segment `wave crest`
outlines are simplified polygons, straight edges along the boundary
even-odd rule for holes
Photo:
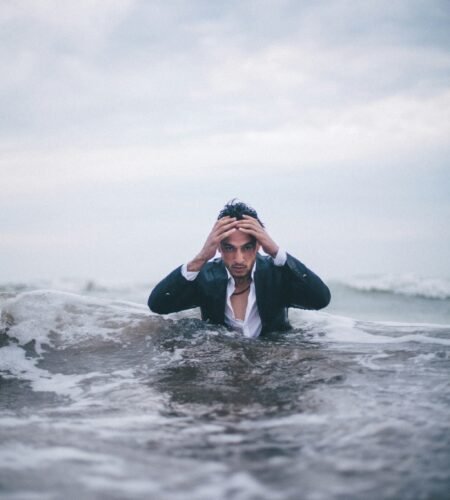
[[[396,294],[401,295],[443,300],[450,298],[450,280],[443,278],[422,277],[412,273],[405,274],[388,274],[372,276],[363,276],[341,281],[343,285],[360,291],[369,292],[379,292]]]

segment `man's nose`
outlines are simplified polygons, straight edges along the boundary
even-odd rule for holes
[[[238,248],[235,255],[235,259],[237,263],[241,263],[244,262],[244,256],[243,252],[239,249]]]

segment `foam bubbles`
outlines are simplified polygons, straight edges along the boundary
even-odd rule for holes
[[[40,290],[20,294],[14,298],[7,300],[2,306],[2,326],[7,329],[9,336],[17,339],[20,345],[25,345],[30,342],[34,342],[36,352],[42,354],[43,346],[50,345],[56,347],[61,344],[67,345],[72,342],[78,342],[81,338],[98,337],[114,341],[123,329],[131,326],[148,317],[148,313],[146,308],[137,304],[85,297],[70,293],[47,290]]]

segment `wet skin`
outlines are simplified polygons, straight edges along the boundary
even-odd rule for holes
[[[229,269],[232,276],[239,278],[249,273],[256,258],[257,252],[260,246],[268,255],[275,257],[279,249],[277,245],[257,220],[244,214],[242,219],[238,220],[234,218],[227,216],[220,219],[216,222],[201,250],[187,265],[187,271],[198,272],[209,259],[213,258],[218,248],[221,253],[225,263]],[[222,252],[222,243],[226,241],[235,248]],[[238,246],[241,254],[236,257],[240,263],[236,262],[233,268],[231,267],[233,260],[233,253],[238,251]],[[245,246],[250,240],[258,242],[253,250]],[[240,239],[244,235],[248,236],[248,239],[231,240],[227,240],[231,237],[235,239],[238,234]],[[252,261],[250,267],[247,263]],[[245,266],[246,272],[243,271]]]
[[[254,238],[237,229],[233,233],[221,242],[219,248],[223,262],[233,278],[235,283],[235,292],[230,298],[231,305],[234,313],[236,319],[244,320],[248,303],[249,289],[249,284],[251,280],[251,272],[254,265],[259,247]]]
[[[229,299],[236,318],[244,321],[246,312],[250,287],[252,269],[255,263],[256,257],[260,247],[269,255],[275,258],[279,248],[256,218],[244,214],[238,221],[235,217],[226,216],[216,221],[201,250],[187,265],[187,271],[199,272],[205,263],[214,256],[218,249],[221,254],[222,260],[233,278],[235,283],[235,290]]]
[[[219,248],[223,262],[235,280],[236,285],[243,281],[247,281],[250,276],[257,254],[260,245],[256,243],[255,238],[237,229],[229,236],[221,241]]]

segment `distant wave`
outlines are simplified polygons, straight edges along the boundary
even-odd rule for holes
[[[149,292],[154,283],[144,283],[105,281],[98,281],[91,279],[71,278],[63,278],[48,280],[35,280],[24,282],[18,282],[0,283],[0,306],[3,298],[16,295],[17,293],[34,291],[35,290],[49,290],[72,293],[80,295],[108,299],[118,299],[125,300],[142,304],[146,304]]]
[[[340,283],[346,286],[360,291],[371,292],[379,292],[390,293],[408,296],[412,296],[443,300],[450,298],[450,279],[423,277],[410,273],[406,274],[390,274],[370,276],[362,276],[340,281]]]

